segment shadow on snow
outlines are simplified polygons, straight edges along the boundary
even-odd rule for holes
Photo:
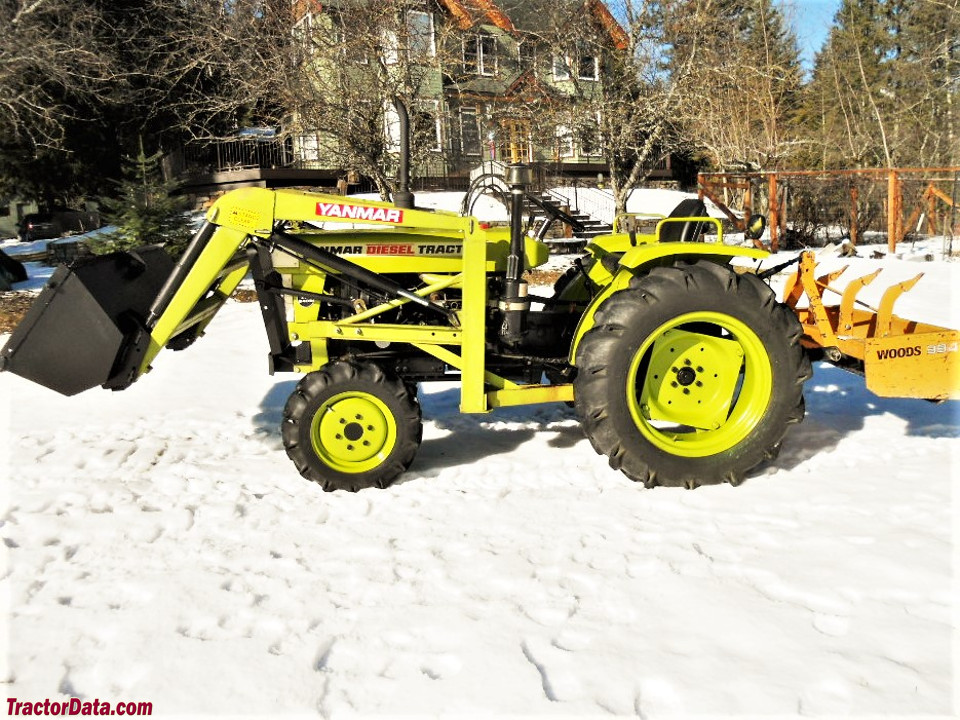
[[[564,449],[585,440],[573,410],[561,404],[545,404],[514,408],[504,408],[488,414],[462,414],[459,410],[460,392],[458,386],[419,393],[427,437],[423,440],[409,473],[432,473],[449,467],[466,466],[493,456],[510,453],[535,436],[549,433],[548,446]],[[278,382],[266,394],[260,404],[260,411],[252,418],[257,432],[280,446],[280,427],[283,420],[283,409],[288,397],[296,388],[297,380]],[[448,431],[440,437],[428,437],[437,430]]]
[[[561,403],[499,409],[487,414],[462,414],[459,410],[460,391],[457,385],[419,393],[427,435],[410,470],[411,474],[434,473],[448,467],[467,466],[493,456],[508,454],[538,435],[549,434],[546,445],[562,450],[586,441],[573,410]],[[846,437],[864,428],[868,417],[891,415],[905,422],[905,435],[934,438],[960,438],[960,402],[954,401],[936,404],[922,400],[881,398],[869,393],[862,378],[821,362],[805,389],[806,417],[803,423],[790,429],[784,441],[783,450],[772,466],[787,470],[793,469],[817,454],[832,449]],[[258,431],[279,444],[279,430],[287,397],[295,390],[296,380],[276,383],[265,396],[253,421]],[[437,430],[448,431],[440,437],[428,437]],[[764,470],[760,466],[751,475]]]
[[[867,389],[863,378],[825,363],[815,365],[815,373],[805,386],[806,415],[804,422],[789,431],[784,442],[783,451],[773,465],[785,469],[793,469],[818,453],[832,449],[845,438],[865,428],[867,418],[890,415],[903,421],[905,425],[901,434],[912,437],[945,438],[960,438],[960,401],[948,401],[938,404],[919,399],[883,398],[876,396]],[[895,435],[888,439],[894,441]]]

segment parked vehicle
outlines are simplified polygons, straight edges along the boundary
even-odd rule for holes
[[[54,239],[66,235],[92,230],[101,226],[99,213],[65,209],[43,213],[32,213],[24,216],[18,226],[18,234],[20,242],[28,242],[45,239]]]

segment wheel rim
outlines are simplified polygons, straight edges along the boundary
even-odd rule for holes
[[[323,403],[314,416],[311,425],[311,439],[314,451],[320,460],[335,470],[346,473],[361,473],[373,469],[385,461],[395,447],[397,439],[397,426],[392,413],[383,401],[375,396],[364,392],[345,392],[333,396]]]
[[[660,326],[647,338],[634,355],[627,375],[626,392],[630,413],[641,434],[659,449],[678,456],[702,457],[722,452],[735,446],[751,433],[764,416],[772,396],[773,382],[770,359],[762,341],[745,323],[722,313],[703,311],[681,315]]]

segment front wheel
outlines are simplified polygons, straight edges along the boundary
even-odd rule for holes
[[[776,455],[788,426],[804,418],[803,384],[813,371],[799,342],[803,329],[790,309],[776,301],[773,291],[754,276],[735,274],[730,268],[706,261],[653,269],[649,274],[634,279],[628,289],[612,294],[597,311],[594,327],[583,336],[577,357],[578,373],[575,382],[576,407],[586,433],[597,452],[608,456],[610,465],[650,488],[657,485],[693,487],[724,482],[739,484],[750,469]]]
[[[354,492],[369,487],[385,488],[407,469],[412,462],[422,438],[421,410],[415,395],[403,381],[373,363],[339,361],[330,363],[304,377],[286,403],[282,428],[283,442],[288,455],[304,477],[321,485],[325,491],[346,490]]]

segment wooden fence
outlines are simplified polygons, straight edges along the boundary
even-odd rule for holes
[[[770,231],[770,246],[776,252],[784,240],[797,232],[797,226],[840,225],[852,244],[856,245],[867,230],[885,231],[890,252],[909,234],[925,230],[932,235],[960,236],[960,167],[936,168],[888,168],[823,171],[782,171],[719,173],[702,173],[698,175],[698,192],[701,199],[708,198],[717,205],[737,228],[742,230],[751,213],[765,209]]]

